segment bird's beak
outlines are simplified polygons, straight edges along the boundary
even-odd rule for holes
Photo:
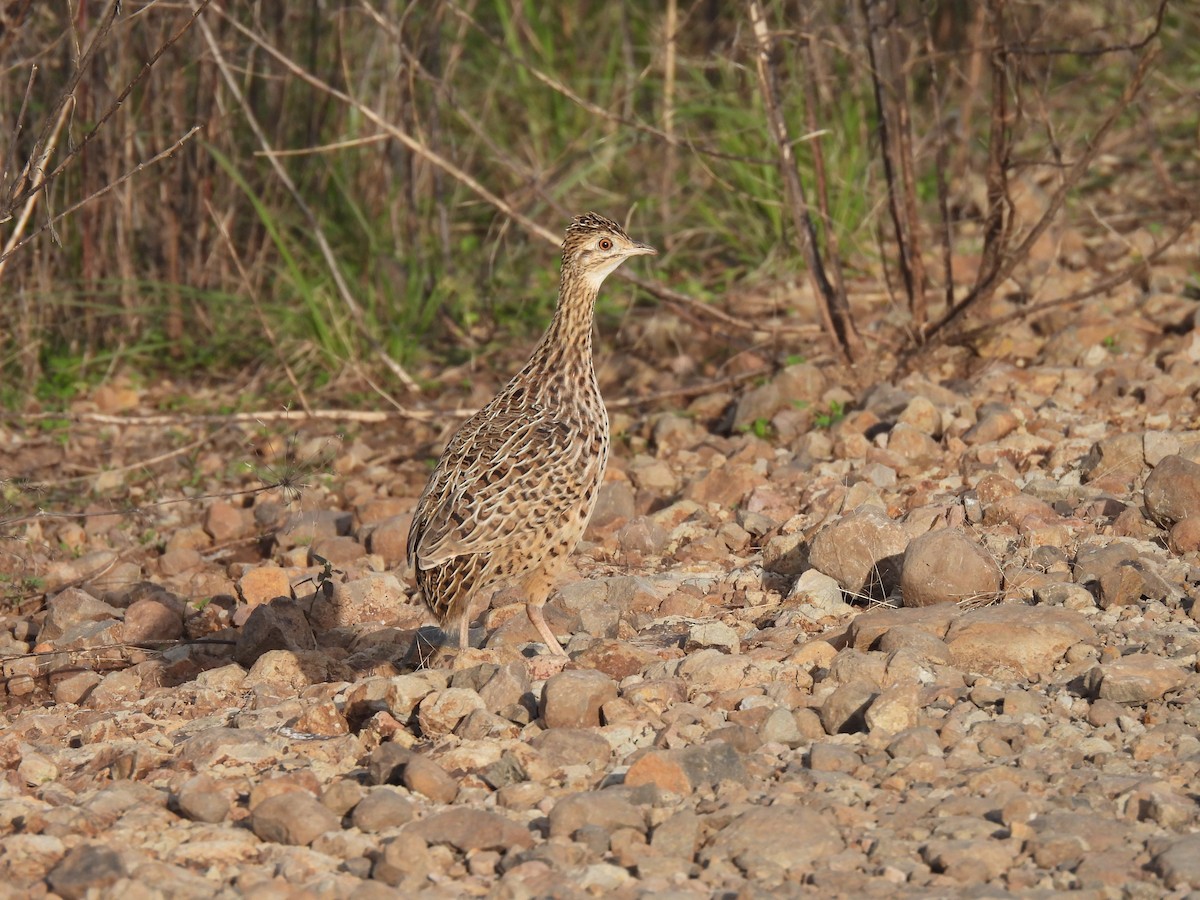
[[[632,242],[630,246],[626,251],[626,255],[657,255],[658,251],[650,245],[638,242]]]

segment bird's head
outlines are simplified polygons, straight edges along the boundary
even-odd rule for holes
[[[568,227],[562,247],[563,272],[580,275],[593,287],[598,289],[603,280],[625,260],[631,256],[656,254],[657,250],[649,245],[632,240],[618,224],[596,213],[588,213],[574,218]]]

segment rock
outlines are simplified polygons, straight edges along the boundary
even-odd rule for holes
[[[243,602],[252,607],[260,605],[279,597],[290,598],[292,593],[290,579],[287,573],[278,565],[264,564],[245,571],[238,582],[238,589]]]
[[[420,754],[416,754],[409,759],[403,770],[403,785],[411,791],[422,795],[437,803],[448,804],[453,802],[459,790],[458,782],[435,762]]]
[[[946,528],[925,533],[913,540],[905,550],[900,582],[904,606],[919,607],[943,603],[996,598],[1001,584],[1001,569],[984,549],[959,529]]]
[[[1200,464],[1188,460],[1181,456],[1167,456],[1161,460],[1148,477],[1144,487],[1145,506],[1151,518],[1166,528],[1188,517],[1200,517]]]
[[[182,637],[184,632],[182,603],[173,602],[165,598],[148,598],[139,600],[131,604],[125,611],[123,637],[126,642],[135,643],[150,641],[170,641]]]
[[[921,395],[917,395],[910,400],[897,419],[898,423],[910,426],[922,433],[936,438],[942,435],[942,414],[932,401]]]
[[[600,725],[600,709],[603,704],[617,697],[617,687],[615,682],[605,674],[590,670],[568,670],[553,676],[546,681],[541,697],[540,714],[547,728],[572,728],[595,727]]]
[[[1124,432],[1111,435],[1096,442],[1080,464],[1080,473],[1085,483],[1126,488],[1140,475],[1144,465],[1143,436],[1140,432]]]
[[[373,879],[394,887],[404,886],[415,892],[427,883],[429,875],[434,869],[434,862],[427,843],[409,828],[383,844],[382,851],[373,864],[371,874]]]
[[[878,648],[883,637],[894,629],[904,628],[924,631],[939,641],[945,637],[952,621],[962,613],[954,606],[940,604],[929,607],[907,608],[891,608],[883,607],[859,614],[850,624],[848,634],[850,646],[858,649],[867,650]]]
[[[253,527],[252,511],[241,508],[226,500],[216,499],[209,506],[205,515],[204,527],[215,543],[221,544],[249,535]]]
[[[721,622],[711,621],[694,624],[689,627],[688,633],[685,639],[684,650],[688,652],[711,647],[726,653],[735,654],[740,651],[740,639],[736,631],[731,627]]]
[[[1160,876],[1168,889],[1193,889],[1200,884],[1200,834],[1190,834],[1175,839],[1155,855],[1150,864],[1151,870]]]
[[[753,426],[756,421],[772,419],[781,410],[795,408],[796,404],[813,404],[820,400],[828,385],[826,378],[819,368],[811,364],[801,363],[784,368],[769,382],[746,392],[738,402],[733,421],[734,431],[743,431]]]
[[[859,732],[866,729],[865,716],[867,709],[879,693],[879,689],[877,685],[864,680],[858,680],[839,685],[826,699],[820,709],[821,722],[827,734],[832,734]]]
[[[578,793],[559,800],[549,814],[549,833],[551,837],[573,837],[579,829],[585,826],[594,826],[609,834],[620,828],[632,828],[643,833],[647,830],[645,816],[639,808],[615,792],[602,790]]]
[[[90,895],[97,895],[127,876],[128,872],[118,853],[109,847],[92,844],[81,844],[68,852],[59,863],[53,867],[45,878],[53,891],[66,900],[81,900]]]
[[[603,736],[589,729],[560,727],[545,731],[533,738],[531,745],[537,751],[543,763],[555,771],[570,766],[586,766],[594,771],[601,771],[609,762],[613,753],[610,744]]]
[[[915,726],[918,720],[921,707],[919,686],[914,684],[900,684],[887,688],[874,699],[867,710],[864,718],[866,729],[873,734],[897,734]]]
[[[353,520],[351,513],[329,509],[308,509],[291,514],[285,524],[276,533],[276,541],[280,549],[286,551],[298,546],[311,546],[316,539],[322,537],[333,537],[349,534]]]
[[[606,527],[617,521],[626,521],[636,514],[636,504],[633,491],[628,481],[620,480],[605,481],[597,496],[595,507],[587,527],[588,533],[585,537],[593,540],[597,531]]]
[[[270,651],[281,650],[300,651],[313,650],[317,647],[316,639],[299,604],[286,598],[280,598],[254,608],[238,634],[234,650],[234,660],[249,669],[260,656]]]
[[[902,528],[878,508],[860,507],[821,529],[813,539],[808,559],[813,568],[835,579],[850,594],[878,596],[887,595],[899,582],[902,555],[907,545],[907,538]]]
[[[507,853],[511,848],[529,848],[534,842],[529,830],[497,813],[460,807],[432,815],[415,823],[407,829],[421,838],[429,845],[446,844],[462,852],[481,850],[494,850]]]
[[[355,806],[351,815],[351,820],[354,826],[364,832],[371,834],[404,825],[413,819],[415,810],[413,802],[402,795],[394,788],[389,786],[379,786],[370,789],[362,799]],[[419,757],[415,757],[409,762],[410,766]]]
[[[741,463],[727,463],[726,465],[712,468],[687,487],[685,496],[703,506],[714,504],[727,509],[736,507],[753,491],[766,481],[765,475],[759,472],[754,466]]]
[[[477,692],[466,688],[449,688],[430,693],[421,701],[417,711],[417,720],[423,736],[432,737],[451,733],[468,714],[474,710],[485,708],[484,702]]]
[[[1135,605],[1141,600],[1146,589],[1146,585],[1140,568],[1135,565],[1120,564],[1101,573],[1096,583],[1097,591],[1097,603],[1103,610],[1119,606]]]
[[[395,743],[383,743],[370,753],[365,762],[367,771],[368,783],[374,785],[401,784],[404,770],[415,754],[413,750]]]
[[[395,568],[403,568],[407,563],[407,537],[412,523],[412,512],[389,517],[377,523],[368,536],[367,546],[370,552],[381,557],[388,566]]]
[[[198,550],[190,547],[168,548],[158,559],[158,569],[161,574],[169,578],[180,575],[201,565],[203,558]]]
[[[934,872],[942,873],[960,883],[981,884],[990,882],[998,878],[1011,867],[1016,856],[1017,848],[1010,843],[994,840],[971,840],[937,839],[929,842],[922,847],[921,856]]]
[[[844,843],[834,822],[824,814],[805,806],[777,803],[771,806],[754,808],[739,815],[717,833],[714,839],[700,852],[702,862],[731,861],[743,871],[752,872],[764,863],[784,870],[811,866],[819,860],[827,859],[844,850]]]
[[[69,587],[47,601],[45,618],[41,630],[38,635],[39,640],[45,642],[55,642],[74,627],[84,623],[100,622],[119,619],[121,614],[118,609],[97,599],[82,589],[75,587]]]
[[[1020,426],[1020,420],[1012,411],[1005,409],[999,409],[991,412],[983,417],[962,435],[963,442],[969,446],[976,446],[995,442],[1001,440]]]
[[[986,673],[1010,669],[1026,677],[1049,674],[1070,647],[1081,642],[1096,643],[1097,637],[1092,626],[1077,612],[1062,608],[1045,608],[1004,604],[965,612],[951,623],[945,639],[950,651],[953,664],[968,671]]]
[[[393,620],[398,609],[407,605],[408,599],[403,587],[395,575],[388,573],[375,573],[346,582],[334,582],[332,593],[327,597],[319,592],[313,603],[311,614],[313,627],[322,630],[373,623],[385,623]]]
[[[1095,667],[1087,674],[1086,685],[1093,697],[1114,702],[1137,704],[1159,699],[1165,694],[1182,686],[1187,679],[1187,671],[1179,665],[1149,654],[1140,653],[1129,655]]]
[[[212,778],[204,773],[188,779],[180,786],[176,799],[180,812],[187,818],[193,821],[208,823],[223,822],[230,810],[230,800]]]
[[[340,828],[339,818],[310,794],[294,790],[265,799],[256,806],[250,816],[250,828],[262,841],[293,845],[310,845],[320,834]]]
[[[661,790],[685,796],[701,787],[714,785],[724,780],[743,781],[748,777],[745,766],[735,749],[724,741],[711,741],[707,743],[676,750],[650,750],[639,756],[626,772],[624,782],[628,787],[652,784]]]

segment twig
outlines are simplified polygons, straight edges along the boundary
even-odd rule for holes
[[[967,343],[1008,322],[1029,320],[1051,310],[1079,303],[1111,290],[1135,278],[1160,258],[1185,235],[1196,221],[1196,214],[1191,214],[1175,233],[1143,258],[1089,287],[1060,298],[1040,302],[1006,315],[995,318],[977,327],[956,333],[951,341],[956,344]]]
[[[39,228],[15,244],[0,257],[0,265],[22,247],[66,217],[96,199],[112,191],[152,165],[170,156],[202,129],[200,125],[192,127],[189,131],[167,149],[140,163],[127,173],[55,215]]]
[[[749,0],[749,13],[757,47],[756,59],[759,85],[765,108],[769,127],[778,152],[777,166],[784,181],[793,224],[803,254],[826,329],[844,362],[853,362],[863,355],[863,344],[858,334],[844,294],[838,295],[826,274],[819,252],[816,232],[799,177],[786,123],[777,100],[776,76],[772,60],[773,45],[760,0]]]
[[[419,393],[420,389],[416,382],[384,349],[367,327],[362,309],[354,298],[334,253],[315,214],[288,173],[274,154],[266,156],[269,163],[312,229],[314,239],[338,290],[339,295],[350,314],[361,335],[387,367],[410,392]],[[200,18],[200,29],[226,85],[241,108],[245,120],[262,148],[270,152],[273,148],[232,72],[208,23]],[[222,10],[220,14],[249,36],[253,37]],[[209,0],[190,0],[194,9],[197,3]]]
[[[995,270],[935,323],[928,332],[931,336],[941,331],[957,319],[967,308],[992,296],[997,289],[1027,257],[1030,250],[1056,217],[1070,191],[1078,182],[1099,152],[1110,129],[1139,92],[1159,51],[1155,47],[1143,55],[1134,74],[1119,100],[1108,113],[1088,142],[1083,152],[1065,174],[1061,183],[1050,199],[1046,209],[1018,246],[997,263]]]

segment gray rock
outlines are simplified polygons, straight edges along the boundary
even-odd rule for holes
[[[701,787],[714,785],[725,780],[743,782],[748,779],[747,769],[737,751],[728,742],[716,740],[677,750],[650,750],[639,756],[626,772],[624,783],[629,786],[652,784],[661,790],[685,796]]]
[[[327,595],[319,592],[314,598],[311,607],[312,626],[319,631],[368,623],[384,623],[392,621],[398,608],[407,604],[406,592],[396,576],[389,573],[373,573],[347,582],[334,582],[332,590]]]
[[[398,744],[389,742],[381,745],[371,752],[365,762],[369,785],[402,784],[403,770],[415,755],[414,751]]]
[[[317,649],[316,639],[300,604],[293,600],[281,597],[255,607],[238,634],[234,650],[234,660],[248,669],[265,653],[275,650],[301,651]]]
[[[900,583],[904,606],[921,607],[935,604],[996,598],[1001,585],[1001,570],[985,549],[957,528],[945,528],[923,534],[909,544],[904,554]]]
[[[120,610],[92,596],[78,587],[69,587],[47,601],[47,612],[37,639],[44,642],[57,642],[69,631],[82,624],[104,622],[121,618]]]
[[[82,900],[90,894],[98,894],[129,874],[119,854],[109,847],[93,844],[82,844],[72,849],[49,872],[46,879],[52,889],[65,900]]]

